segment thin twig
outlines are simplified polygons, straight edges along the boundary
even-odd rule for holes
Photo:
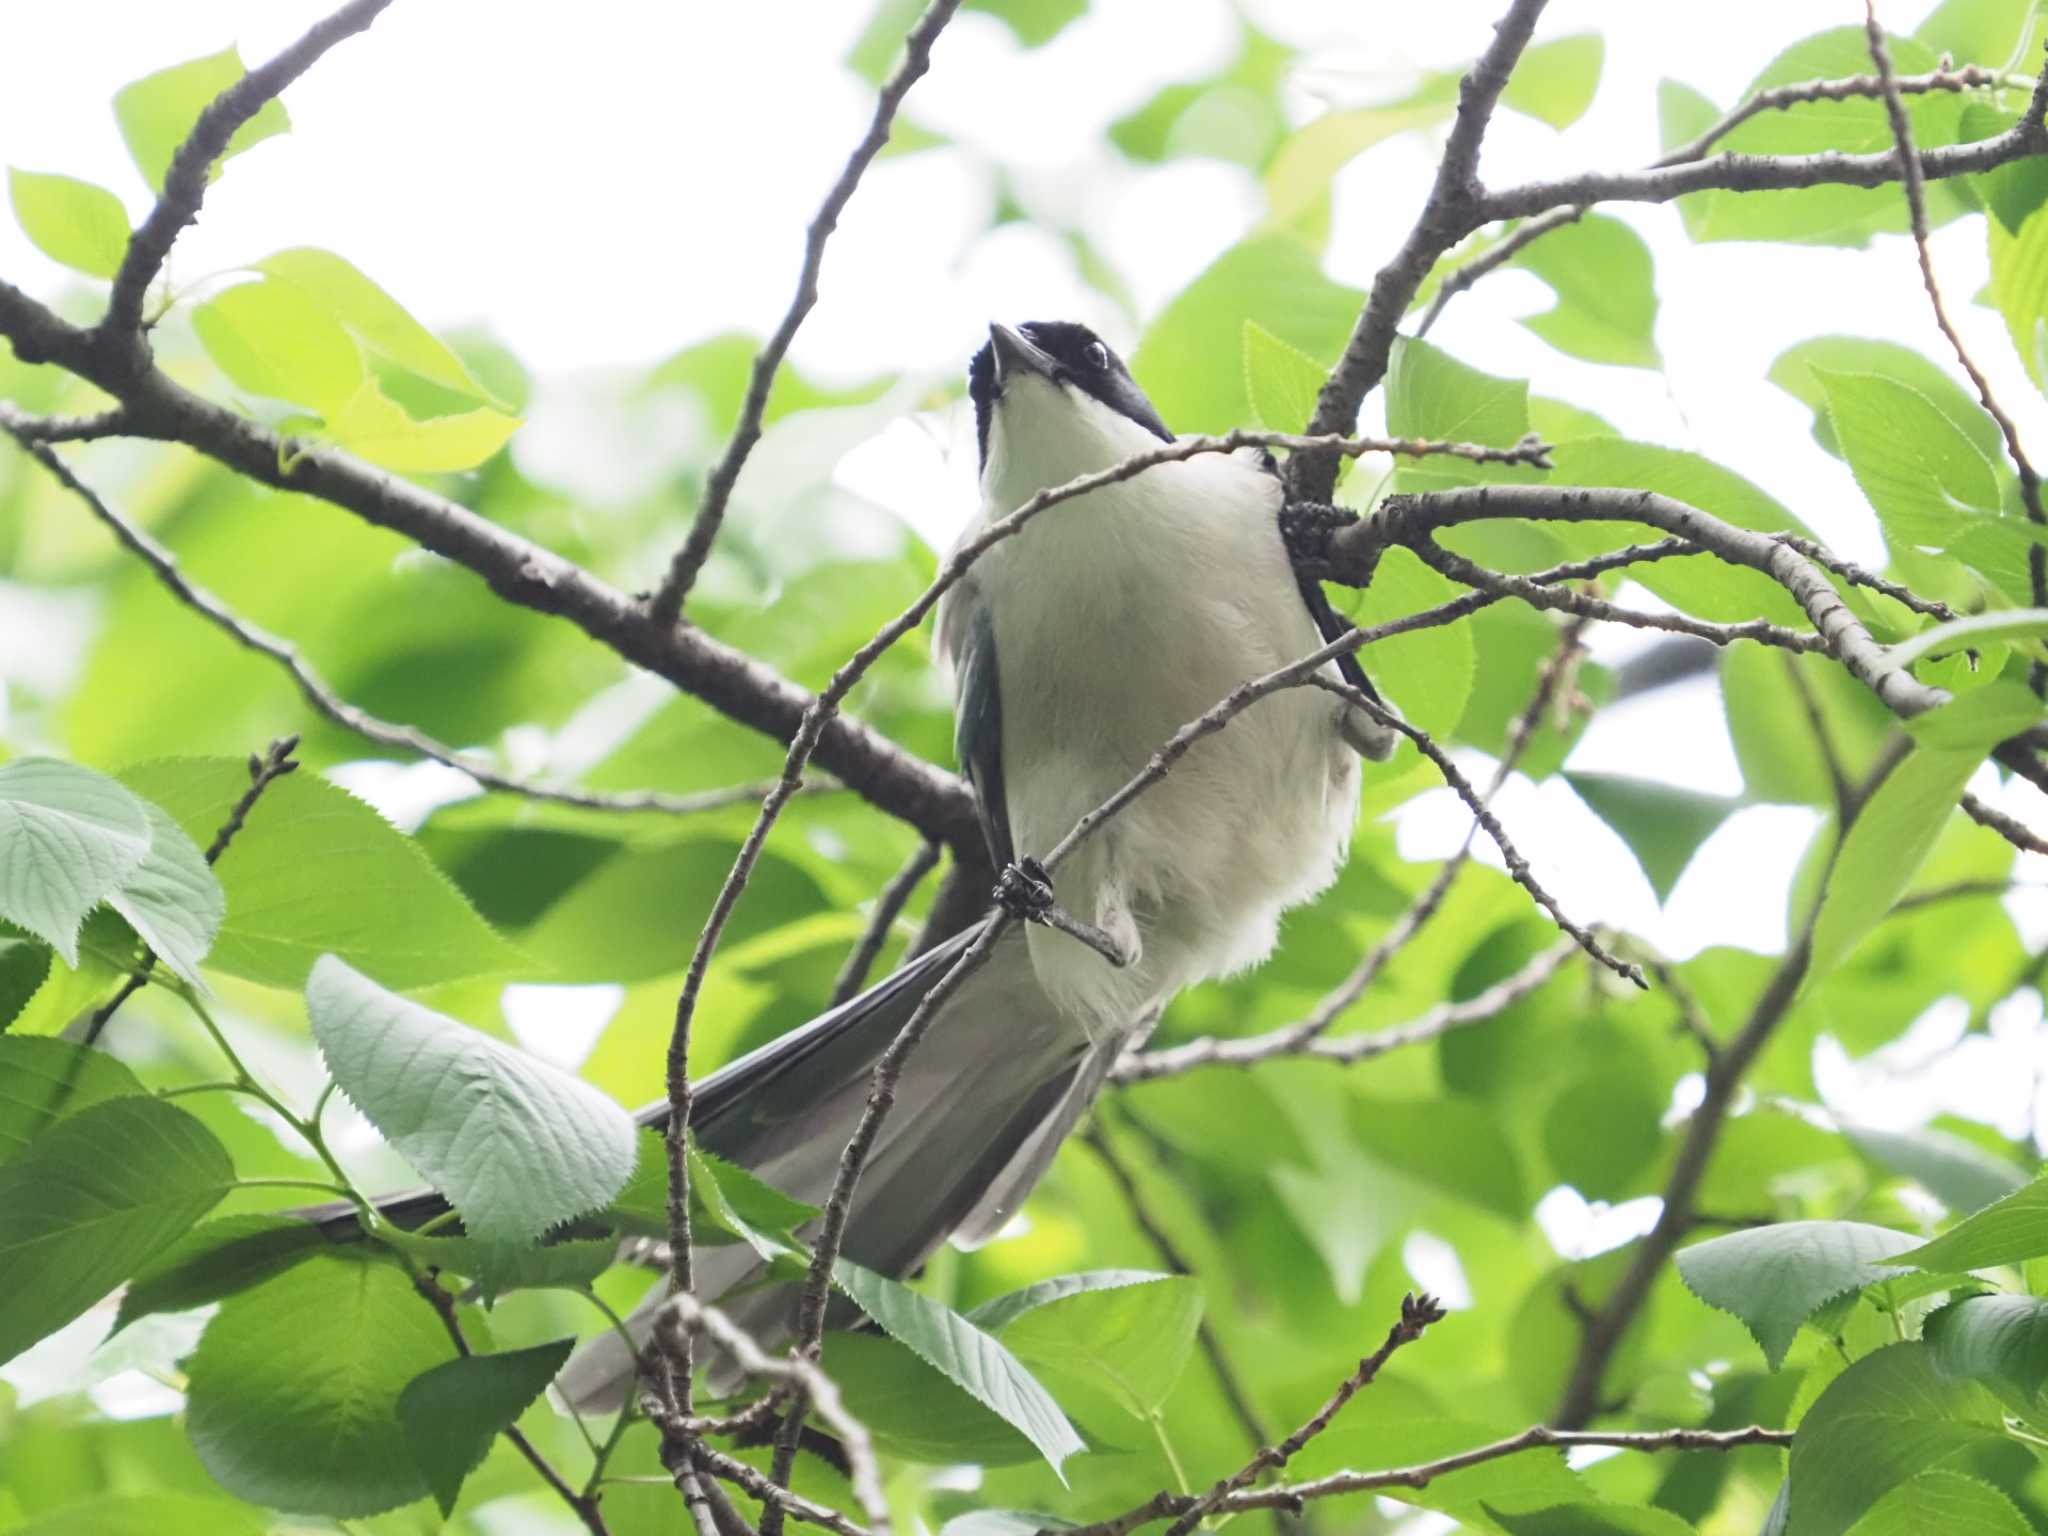
[[[663,582],[650,601],[649,612],[657,624],[673,625],[718,533],[734,486],[762,431],[762,424],[774,380],[798,328],[816,303],[826,244],[870,163],[890,139],[895,113],[911,88],[928,70],[933,46],[959,6],[961,0],[934,0],[906,36],[902,61],[878,93],[870,124],[808,227],[797,290],[780,324],[754,360],[739,419],[724,454],[707,478],[704,494],[685,540],[673,558]]]
[[[1721,1050],[1709,1017],[1697,996],[1678,974],[1676,968],[1660,957],[1648,961],[1648,968],[1663,992],[1672,998],[1677,1010],[1677,1029],[1693,1040],[1710,1066],[1718,1060]]]
[[[1554,230],[1579,221],[1591,210],[1591,205],[1582,204],[1553,210],[1526,221],[1492,247],[1461,265],[1444,277],[1413,333],[1419,338],[1426,336],[1450,302],[1490,273],[1510,263],[1536,241]]]
[[[656,1334],[703,1333],[731,1356],[735,1363],[750,1375],[771,1377],[800,1385],[813,1410],[828,1423],[845,1451],[853,1493],[876,1536],[890,1536],[890,1515],[873,1444],[866,1427],[846,1409],[836,1385],[815,1363],[800,1356],[772,1356],[728,1315],[681,1292],[667,1299],[655,1324]]]
[[[1814,540],[1788,533],[1775,536],[1781,542],[1854,585],[1870,589],[1890,598],[1913,611],[1946,622],[1960,617],[1952,606],[1942,601],[1922,597],[1904,585],[1833,554]]]
[[[241,618],[222,598],[191,581],[167,546],[118,513],[39,440],[24,435],[24,418],[0,401],[0,429],[12,435],[29,454],[82,502],[125,548],[141,560],[173,596],[242,645],[281,664],[315,712],[367,740],[423,757],[460,771],[487,788],[545,802],[609,812],[653,812],[686,816],[742,804],[758,804],[773,786],[767,783],[745,784],[687,794],[652,791],[601,792],[544,785],[502,774],[414,727],[383,720],[344,699],[290,643]],[[820,783],[814,790],[838,788],[836,784]]]
[[[295,734],[274,740],[262,755],[251,754],[248,764],[252,783],[235,804],[203,856],[209,866],[216,864],[245,824],[248,814],[271,783],[300,767],[292,755],[300,740]],[[110,1019],[133,994],[147,984],[158,962],[155,953],[149,951],[113,995],[92,1014],[80,1039],[87,1048],[96,1044]]]
[[[391,0],[353,0],[317,23],[277,55],[239,78],[204,109],[172,158],[157,203],[130,239],[113,282],[106,314],[94,332],[95,344],[117,358],[124,353],[137,374],[150,365],[141,322],[145,294],[184,227],[196,220],[207,189],[210,170],[238,130],[338,43],[368,28]]]
[[[61,416],[37,416],[9,410],[8,429],[19,441],[45,443],[94,440],[125,434],[129,427],[129,417],[126,407],[118,406],[93,414]]]
[[[929,841],[922,844],[879,894],[867,927],[839,973],[831,995],[831,1006],[837,1007],[859,994],[914,890],[936,866],[942,853],[938,844]]]
[[[1404,1296],[1399,1317],[1378,1349],[1366,1357],[1317,1412],[1283,1440],[1261,1448],[1239,1471],[1219,1481],[1172,1522],[1164,1536],[1186,1536],[1229,1496],[1247,1488],[1267,1470],[1279,1468],[1329,1426],[1352,1397],[1372,1383],[1395,1351],[1419,1339],[1428,1327],[1447,1315],[1434,1298],[1425,1293]]]
[[[764,1510],[775,1508],[800,1521],[834,1532],[838,1536],[873,1536],[867,1529],[838,1511],[797,1494],[750,1465],[712,1446],[701,1444],[696,1449],[696,1459],[703,1470],[737,1487],[763,1504]]]
[[[1986,413],[1996,422],[2018,478],[2022,501],[2029,519],[2039,527],[2048,526],[2048,509],[2044,509],[2040,478],[2025,451],[2012,417],[2001,407],[1987,379],[1972,358],[1949,316],[1932,261],[1923,164],[1874,0],[1865,0],[1867,44],[1879,79],[1897,149],[1910,225],[1922,281],[1935,322],[1972,384]],[[2029,546],[2029,570],[2034,607],[2048,607],[2048,549],[2036,541]],[[2035,694],[2048,698],[2048,665],[2037,662],[2031,672]]]
[[[2016,848],[2025,852],[2048,854],[2048,840],[2035,833],[2019,820],[1992,806],[1974,794],[1967,793],[1961,798],[1960,807],[1972,820],[2003,837]]]
[[[506,1425],[501,1432],[528,1462],[549,1488],[555,1492],[593,1536],[610,1536],[601,1512],[598,1494],[579,1494],[515,1423]],[[435,1310],[460,1355],[466,1357],[474,1354],[462,1329],[455,1299],[428,1274],[415,1274],[413,1278],[416,1290]]]
[[[1722,1431],[1687,1429],[1652,1431],[1572,1432],[1537,1424],[1513,1436],[1425,1463],[1381,1471],[1336,1473],[1314,1481],[1238,1491],[1218,1503],[1215,1513],[1232,1514],[1254,1509],[1275,1508],[1298,1510],[1311,1501],[1385,1489],[1420,1489],[1451,1473],[1533,1449],[1613,1448],[1644,1453],[1676,1451],[1730,1451],[1755,1446],[1790,1446],[1794,1432],[1758,1426]],[[1163,1492],[1141,1506],[1109,1520],[1061,1529],[1055,1536],[1124,1536],[1146,1525],[1178,1516],[1198,1502],[1196,1496]]]

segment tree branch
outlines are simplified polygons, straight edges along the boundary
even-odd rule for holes
[[[338,43],[367,29],[392,0],[353,0],[316,24],[287,48],[228,87],[203,111],[170,163],[159,199],[142,224],[134,230],[113,281],[107,311],[92,335],[92,344],[114,368],[135,377],[152,367],[141,315],[145,294],[184,227],[196,220],[207,189],[209,172],[238,130]]]
[[[779,326],[754,360],[739,419],[725,452],[707,479],[704,495],[687,536],[649,605],[655,622],[673,625],[715,539],[736,481],[761,433],[763,418],[776,375],[798,328],[816,303],[825,246],[870,163],[889,140],[895,115],[907,92],[928,69],[932,47],[960,4],[960,0],[934,0],[906,37],[902,62],[879,91],[870,125],[808,227],[798,288]]]
[[[919,884],[937,865],[941,851],[937,843],[924,842],[878,895],[868,925],[838,975],[830,999],[834,1008],[859,994],[903,910]]]
[[[2016,848],[2025,852],[2048,854],[2048,840],[2035,833],[2022,822],[1985,802],[1973,794],[1964,794],[1959,806],[1972,820],[2003,837]]]
[[[1311,434],[1346,433],[1355,425],[1364,396],[1383,378],[1397,329],[1423,280],[1441,254],[1486,220],[1474,218],[1471,206],[1478,193],[1477,170],[1481,144],[1495,107],[1547,1],[1513,0],[1495,30],[1495,37],[1460,83],[1458,111],[1430,192],[1418,220],[1394,257],[1376,276],[1366,304],[1336,366],[1321,391],[1308,430]],[[1297,457],[1287,468],[1290,499],[1326,502],[1335,486],[1337,461],[1328,454],[1312,453]]]
[[[1261,1508],[1299,1509],[1314,1500],[1392,1488],[1421,1489],[1451,1473],[1533,1449],[1613,1448],[1646,1453],[1673,1451],[1731,1451],[1753,1446],[1790,1446],[1792,1431],[1753,1426],[1727,1431],[1680,1429],[1657,1431],[1569,1432],[1538,1424],[1513,1436],[1428,1462],[1384,1471],[1336,1473],[1310,1482],[1239,1491],[1219,1501],[1215,1512],[1229,1514]],[[1142,1506],[1109,1520],[1066,1528],[1041,1536],[1124,1536],[1146,1525],[1179,1515],[1196,1503],[1196,1496],[1163,1492]]]
[[[116,512],[41,441],[24,435],[24,417],[0,401],[0,426],[38,463],[81,501],[124,547],[139,558],[178,601],[194,610],[245,648],[276,660],[288,673],[314,711],[371,742],[411,753],[461,771],[485,787],[542,801],[604,811],[693,814],[739,804],[758,803],[770,791],[771,784],[741,785],[684,795],[653,791],[601,792],[544,785],[502,774],[410,725],[386,721],[350,703],[328,684],[292,644],[239,617],[221,598],[189,580],[168,547]]]

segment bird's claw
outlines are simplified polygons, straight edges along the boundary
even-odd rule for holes
[[[994,900],[1012,920],[1027,921],[1040,917],[1054,906],[1055,894],[1050,874],[1036,858],[1027,856],[1006,865],[999,875],[993,890]]]

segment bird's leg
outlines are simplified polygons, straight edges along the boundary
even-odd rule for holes
[[[996,902],[1012,919],[1023,922],[1037,922],[1061,932],[1089,946],[1115,967],[1126,967],[1131,958],[1119,941],[1104,929],[1068,913],[1057,904],[1050,872],[1036,859],[1026,856],[1003,867],[992,893]]]

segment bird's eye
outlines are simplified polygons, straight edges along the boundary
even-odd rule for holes
[[[1100,372],[1107,372],[1109,367],[1109,351],[1101,341],[1095,341],[1088,345],[1085,355],[1090,366]]]

